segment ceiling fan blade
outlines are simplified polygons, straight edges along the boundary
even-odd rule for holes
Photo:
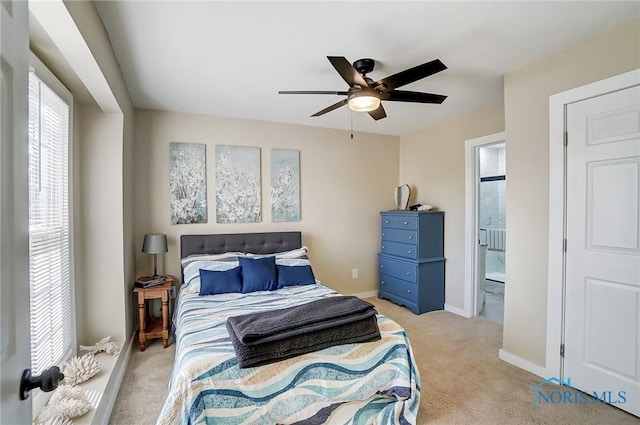
[[[380,106],[376,109],[367,113],[376,121],[386,117],[386,112],[383,107],[381,103]]]
[[[434,60],[397,73],[376,82],[372,86],[385,93],[397,88],[424,78],[447,69],[447,67],[438,59]]]
[[[380,96],[381,100],[396,101],[405,102],[422,103],[439,104],[443,103],[447,96],[443,95],[429,93],[415,92],[411,91],[393,90]]]
[[[343,100],[338,102],[314,114],[310,117],[315,117],[319,116],[336,109],[347,104],[349,100],[345,99]]]
[[[343,79],[348,83],[350,87],[354,87],[356,85],[362,88],[368,88],[369,86],[363,78],[353,66],[349,62],[345,57],[327,56],[328,59]]]
[[[282,94],[320,94],[339,95],[348,95],[348,92],[344,91],[280,91],[277,93]]]

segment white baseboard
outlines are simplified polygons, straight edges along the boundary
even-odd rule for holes
[[[469,317],[466,313],[464,309],[462,309],[449,305],[445,304],[444,306],[444,310],[450,312],[467,318]]]
[[[500,359],[517,367],[527,371],[545,379],[551,378],[550,377],[545,367],[542,367],[527,360],[523,359],[508,352],[503,349],[500,349],[498,354]]]
[[[373,291],[371,291],[359,293],[349,294],[360,298],[366,298],[377,297],[378,293],[377,289]]]

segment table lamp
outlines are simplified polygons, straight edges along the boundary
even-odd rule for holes
[[[153,254],[153,260],[154,266],[153,277],[157,277],[157,254],[168,252],[166,235],[159,233],[150,233],[145,235],[142,250],[142,252],[149,254]]]

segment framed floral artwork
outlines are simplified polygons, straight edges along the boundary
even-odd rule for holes
[[[170,143],[170,168],[169,175],[171,224],[207,223],[207,200],[206,177],[206,148],[205,144]]]
[[[271,151],[271,216],[273,222],[277,222],[300,221],[300,179],[299,150],[273,149]]]
[[[261,186],[260,163],[260,148],[239,146],[217,145],[215,149],[216,159],[216,223],[236,223],[261,222]]]

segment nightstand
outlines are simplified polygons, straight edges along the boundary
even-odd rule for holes
[[[163,338],[163,347],[167,349],[169,336],[169,301],[171,289],[175,281],[174,276],[167,276],[167,280],[163,284],[147,288],[134,288],[134,292],[137,296],[139,319],[139,340],[141,352],[145,350],[145,344],[147,340],[159,338]],[[162,302],[162,313],[161,317],[149,317],[147,309],[148,307],[148,301],[154,299],[160,299]]]

